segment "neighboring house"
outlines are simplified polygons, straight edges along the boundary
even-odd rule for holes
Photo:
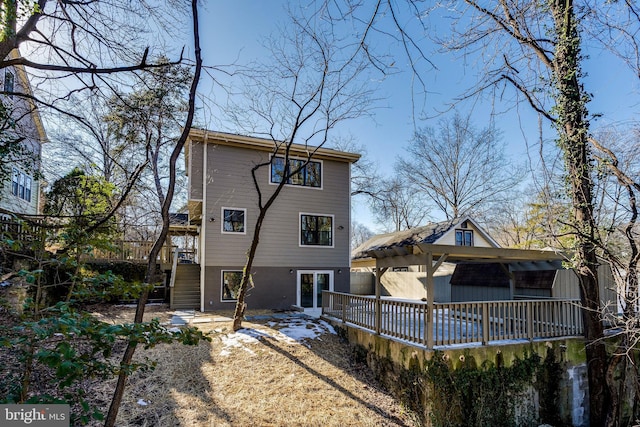
[[[40,181],[38,177],[40,168],[41,146],[46,140],[46,136],[42,122],[36,106],[32,99],[32,92],[26,71],[22,65],[0,69],[0,81],[4,94],[0,95],[2,103],[11,113],[11,117],[15,122],[15,129],[2,131],[11,138],[21,139],[20,143],[22,147],[20,154],[1,161],[10,168],[11,174],[8,180],[0,184],[0,210],[16,213],[33,215],[40,213]],[[19,53],[15,50],[10,54],[11,58],[18,57]]]
[[[498,243],[471,218],[467,217],[452,220],[439,222],[396,232],[389,233],[373,236],[352,251],[352,271],[371,271],[375,266],[375,259],[369,255],[368,251],[376,249],[410,245],[420,243],[463,246],[488,247],[501,247]],[[411,270],[421,266],[411,266]],[[403,269],[408,267],[397,267]]]
[[[492,301],[501,300],[546,298],[579,298],[579,285],[575,272],[564,265],[565,255],[554,251],[526,250],[502,248],[471,218],[464,219],[438,223],[403,231],[375,236],[352,251],[352,281],[367,282],[368,286],[360,286],[372,295],[375,279],[374,272],[378,269],[386,268],[380,279],[382,295],[410,299],[426,299],[428,291],[426,254],[430,255],[436,267],[432,270],[434,302]],[[599,268],[600,289],[601,299],[606,303],[616,301],[615,285],[609,266],[604,262]]]
[[[490,237],[487,232],[471,218],[466,217],[434,223],[410,229],[373,236],[352,251],[351,286],[351,292],[359,294],[373,294],[374,276],[370,273],[375,271],[376,260],[367,253],[372,250],[389,250],[389,248],[414,245],[419,243],[476,247],[491,247],[496,248],[500,245]],[[390,268],[382,278],[383,295],[411,299],[421,299],[426,297],[424,272],[425,265],[403,265]],[[450,302],[450,278],[456,268],[456,264],[445,262],[434,272],[435,290],[435,300],[439,302]]]
[[[255,287],[249,290],[246,302],[252,309],[290,309],[294,307],[311,310],[320,308],[322,290],[348,291],[350,260],[350,165],[359,159],[359,155],[319,147],[307,165],[289,181],[270,209],[262,228],[259,246],[252,271]],[[256,175],[264,202],[280,181],[284,165],[282,152],[274,153],[275,144],[270,140],[202,130],[192,129],[185,153],[188,177],[188,203],[191,222],[199,225],[199,244],[196,258],[200,271],[198,308],[204,311],[234,308],[242,271],[251,242],[258,213],[257,200],[251,170],[256,164],[271,161],[271,165],[259,169]],[[292,145],[290,162],[294,165],[305,160],[310,148],[300,145]],[[176,291],[181,282],[176,278]]]

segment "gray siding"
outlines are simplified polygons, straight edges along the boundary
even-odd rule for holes
[[[573,270],[567,269],[558,270],[553,285],[552,296],[556,298],[580,298],[578,278]],[[600,289],[600,298],[602,303],[609,306],[613,310],[617,305],[617,296],[616,285],[611,272],[609,265],[601,264],[598,268],[599,283]]]
[[[189,193],[188,198],[191,200],[202,200],[202,192],[203,188],[202,184],[203,174],[203,164],[204,160],[203,151],[203,144],[190,140],[188,166],[189,164],[188,177],[189,180],[188,185]]]
[[[248,291],[246,299],[247,306],[251,309],[276,309],[285,310],[290,309],[297,301],[297,270],[312,270],[313,268],[307,266],[293,267],[294,272],[290,274],[290,267],[258,267],[254,269],[253,279],[255,287]],[[243,265],[232,265],[228,266],[205,267],[204,311],[221,310],[234,310],[236,301],[221,301],[221,271],[226,270],[241,270]],[[342,267],[340,272],[333,268],[334,290],[338,292],[349,292],[349,274],[348,267]]]
[[[426,273],[420,272],[395,272],[387,271],[381,276],[382,295],[408,299],[419,300],[427,297],[426,286]],[[451,288],[450,281],[451,275],[434,276],[434,302],[450,302]]]
[[[349,263],[349,163],[324,160],[323,165],[323,189],[292,186],[285,187],[268,213],[263,226],[257,255],[254,263],[255,267],[283,267],[288,268],[301,265],[316,269],[324,268],[343,267]],[[251,169],[256,163],[268,161],[269,153],[229,146],[209,144],[207,156],[207,195],[203,215],[203,227],[206,239],[205,252],[205,266],[236,265],[244,262],[253,234],[258,213],[256,192],[251,177]],[[334,247],[299,247],[299,216],[301,212],[334,216],[333,233]],[[246,234],[223,234],[221,230],[222,222],[221,213],[222,207],[246,209]],[[264,166],[257,175],[265,201],[276,188],[269,183],[270,167]],[[344,227],[339,231],[338,226]]]
[[[481,301],[504,300],[510,300],[510,292],[509,288],[499,287],[469,286],[451,286],[451,301],[454,302]]]

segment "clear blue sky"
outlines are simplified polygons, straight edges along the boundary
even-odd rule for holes
[[[245,64],[252,60],[263,58],[267,53],[259,40],[278,31],[276,26],[286,21],[285,1],[233,0],[235,1],[207,2],[201,8],[201,41],[205,65]],[[381,86],[380,96],[385,98],[379,105],[374,119],[366,118],[341,124],[337,134],[357,136],[357,142],[367,147],[370,159],[379,164],[382,172],[390,176],[394,159],[402,153],[413,133],[413,118],[411,106],[410,72],[402,72],[387,78]],[[586,64],[586,86],[593,95],[593,101],[589,107],[591,113],[603,113],[603,118],[593,124],[593,128],[614,123],[627,122],[638,119],[638,79],[618,62],[613,60],[604,52],[589,52],[590,56]],[[435,55],[431,58],[438,69],[429,73],[427,83],[430,92],[426,99],[427,110],[432,111],[442,110],[471,83],[468,77],[474,73],[473,69],[465,68],[462,63],[447,55]],[[538,124],[537,117],[527,105],[523,104],[495,117],[495,124],[503,133],[509,157],[516,161],[523,161],[527,155],[527,145],[533,146],[533,152],[537,150]],[[492,110],[492,105],[476,104],[473,111],[476,128],[485,126]],[[375,230],[378,226],[373,223],[366,206],[356,206],[354,219]],[[205,75],[201,81],[200,90],[206,97],[215,95],[210,77]],[[213,129],[225,126],[224,119],[216,115],[221,122],[207,124]],[[419,123],[420,126],[436,126],[436,119]],[[465,114],[470,111],[469,106],[461,108],[461,113]],[[504,106],[497,106],[496,110],[505,111]]]

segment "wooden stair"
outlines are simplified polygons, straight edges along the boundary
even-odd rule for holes
[[[170,291],[170,309],[191,309],[200,310],[200,264],[177,264],[175,273],[175,282]]]

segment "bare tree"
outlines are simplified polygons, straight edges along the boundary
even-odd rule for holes
[[[377,221],[390,231],[397,231],[409,229],[422,225],[423,221],[428,217],[429,209],[421,192],[419,192],[416,186],[399,176],[381,180],[377,185],[374,197],[370,197],[370,205]]]
[[[367,226],[355,221],[351,221],[351,250],[359,246],[373,236],[375,234]]]
[[[500,144],[500,133],[492,126],[477,131],[473,127],[469,116],[463,117],[457,113],[452,117],[439,120],[437,128],[426,127],[416,132],[413,140],[407,149],[407,155],[399,158],[396,167],[406,181],[421,190],[420,196],[429,200],[443,213],[448,220],[475,213],[490,203],[504,196],[508,190],[518,185],[522,176],[506,162],[504,154],[504,144]]]
[[[251,171],[257,196],[258,214],[238,293],[233,325],[234,330],[240,329],[246,305],[245,296],[252,281],[251,274],[260,239],[261,230],[268,212],[282,191],[289,178],[296,174],[310,161],[317,149],[327,143],[331,129],[340,121],[358,117],[367,111],[371,90],[355,79],[366,71],[365,63],[359,53],[361,49],[357,46],[353,49],[333,33],[331,27],[324,27],[321,22],[300,20],[292,15],[292,25],[279,40],[269,40],[269,47],[274,63],[258,66],[245,74],[248,78],[247,93],[248,103],[233,109],[237,123],[245,128],[249,123],[254,134],[266,136],[274,142],[273,153],[283,158],[284,170],[279,184],[273,189],[263,189],[256,174],[263,168],[269,167],[276,155],[266,162],[256,164]],[[292,167],[289,158],[293,144],[304,146],[308,153],[306,161]],[[267,129],[262,132],[255,132],[256,128]]]
[[[486,70],[479,85],[474,88],[476,93],[490,87],[505,85],[524,98],[535,111],[549,120],[558,133],[557,143],[564,156],[568,194],[571,199],[572,211],[567,223],[574,238],[575,245],[570,248],[574,254],[573,266],[579,279],[583,318],[585,327],[591,426],[605,425],[610,406],[610,395],[602,379],[606,373],[607,353],[603,340],[604,334],[602,321],[597,268],[597,236],[593,205],[592,163],[588,142],[589,120],[586,104],[589,97],[582,83],[580,21],[573,0],[563,1],[513,3],[501,0],[487,7],[479,2],[466,0],[467,8],[462,10],[458,20],[452,26],[453,36],[447,40],[449,49],[467,52],[480,49],[488,55],[484,58]]]
[[[7,0],[1,3],[0,70],[18,66],[23,69],[33,88],[31,93],[17,89],[2,92],[6,95],[21,98],[33,108],[41,111],[45,127],[58,122],[59,115],[64,115],[76,122],[75,126],[83,126],[98,136],[98,127],[76,111],[71,104],[86,94],[108,96],[116,88],[136,78],[135,72],[165,65],[149,63],[148,59],[154,52],[148,44],[148,34],[154,32],[154,42],[161,43],[165,31],[170,29],[173,36],[180,31],[179,16],[185,6],[178,0],[152,5],[146,2],[130,2],[118,0],[74,2],[48,0],[26,1]],[[7,142],[15,153],[15,147],[26,137],[16,128],[15,137],[8,138],[9,132],[4,132],[0,141]],[[171,62],[177,63],[183,60],[181,56]],[[2,101],[2,111],[6,110],[6,102]]]
[[[379,188],[379,182],[381,178],[378,165],[369,158],[367,149],[365,145],[357,143],[353,136],[346,138],[333,139],[330,144],[335,148],[342,151],[356,153],[361,155],[360,159],[352,166],[351,177],[351,195],[356,196],[375,197]]]
[[[636,403],[640,394],[640,379],[636,362],[637,346],[640,341],[640,287],[639,283],[640,265],[640,237],[639,212],[637,196],[640,191],[640,171],[637,167],[640,144],[638,139],[640,135],[637,130],[625,132],[626,137],[612,132],[602,133],[596,138],[590,138],[595,150],[595,157],[600,167],[598,176],[601,189],[599,211],[606,211],[606,219],[602,220],[600,229],[603,255],[611,267],[617,283],[619,300],[622,310],[622,318],[618,317],[616,307],[605,312],[607,321],[617,326],[614,333],[618,339],[607,369],[607,382],[611,396],[612,410],[609,414],[608,425],[619,425],[630,415],[624,413],[624,400],[628,397]],[[633,404],[631,416],[634,420],[640,417],[640,408]],[[630,381],[620,381],[619,378],[630,378]],[[602,208],[609,204],[609,209]]]
[[[170,152],[168,182],[163,196],[158,196],[161,201],[161,209],[162,227],[159,234],[150,251],[144,283],[151,284],[156,282],[156,260],[159,253],[166,240],[169,229],[169,210],[175,193],[176,173],[176,164],[188,137],[195,113],[196,92],[200,78],[202,63],[199,35],[198,8],[196,0],[192,0],[191,5],[193,24],[193,32],[195,63],[193,75],[189,89],[187,112],[181,134]],[[120,364],[121,368],[114,393],[105,422],[106,427],[114,427],[123,395],[130,366],[138,343],[134,340],[129,340]],[[149,294],[149,288],[145,289],[138,300],[134,319],[134,323],[142,323],[145,309]]]
[[[562,0],[512,2],[505,0],[490,2],[452,0],[432,6],[423,6],[422,2],[409,0],[401,3],[386,1],[375,2],[375,7],[363,7],[370,12],[368,16],[356,16],[364,9],[350,3],[354,7],[336,10],[329,1],[326,7],[343,19],[347,16],[362,24],[365,43],[375,34],[389,34],[383,28],[389,17],[397,29],[394,34],[402,43],[411,59],[426,59],[427,55],[416,46],[424,33],[412,37],[398,16],[402,6],[410,9],[426,29],[431,15],[451,19],[451,31],[444,31],[440,25],[434,37],[448,52],[461,52],[465,62],[476,65],[477,83],[462,95],[462,99],[471,99],[487,93],[500,94],[502,101],[525,102],[552,126],[557,136],[557,144],[563,155],[567,195],[571,201],[571,212],[565,223],[573,238],[571,248],[573,268],[578,275],[586,340],[586,351],[589,383],[590,421],[591,426],[605,426],[612,402],[609,390],[602,380],[606,375],[607,353],[605,348],[597,271],[599,246],[596,219],[594,215],[593,168],[591,148],[588,143],[590,119],[587,108],[590,96],[583,79],[582,66],[584,60],[582,35],[585,30],[600,36],[600,40],[615,40],[611,45],[632,69],[637,70],[639,61],[637,35],[640,14],[634,2],[602,2]],[[594,36],[590,42],[599,40]],[[438,14],[445,9],[447,14]]]

